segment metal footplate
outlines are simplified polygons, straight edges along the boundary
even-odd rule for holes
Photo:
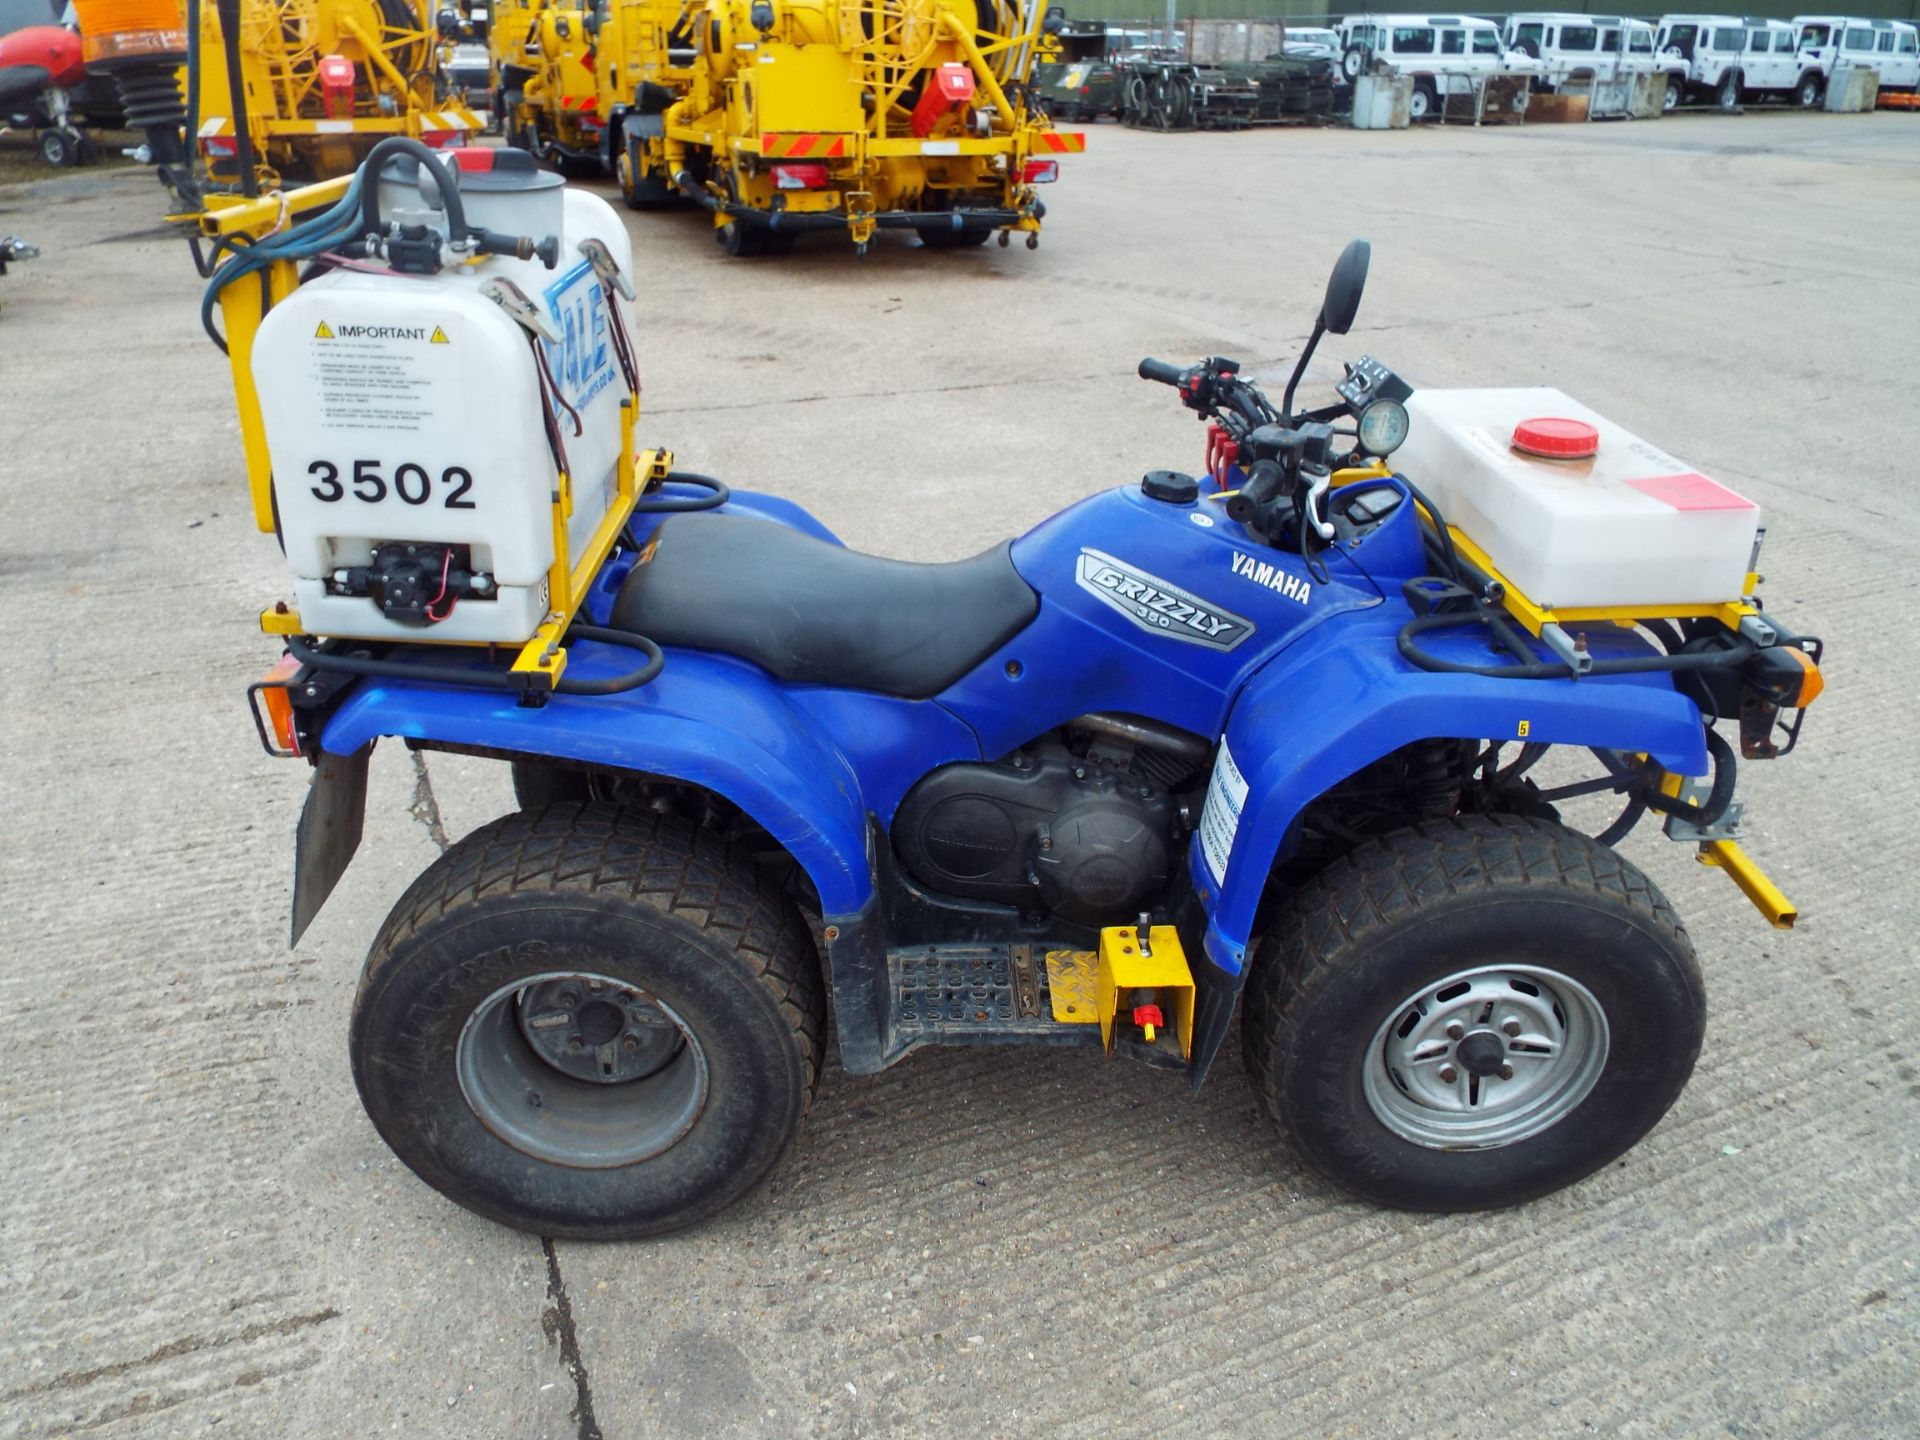
[[[1165,1068],[1184,1069],[1191,1055],[1195,992],[1191,973],[1175,927],[1138,925],[1103,928],[1098,951],[1019,944],[954,944],[905,947],[889,953],[895,1034],[906,1044],[1030,1043],[1099,1044],[1110,1054],[1120,1054]]]
[[[1040,952],[1037,946],[1021,944],[945,944],[905,947],[888,953],[893,987],[892,1028],[903,1043],[957,1044],[1017,1041],[1090,1044],[1091,1035],[1059,1026],[1051,1017],[1044,970],[1037,962]]]

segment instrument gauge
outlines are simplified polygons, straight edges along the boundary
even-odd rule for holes
[[[1358,439],[1360,448],[1368,454],[1383,457],[1392,453],[1406,440],[1410,429],[1410,417],[1404,405],[1394,400],[1381,399],[1369,404],[1358,416]]]

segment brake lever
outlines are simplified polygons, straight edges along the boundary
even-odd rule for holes
[[[1331,470],[1319,467],[1303,468],[1303,473],[1308,479],[1304,508],[1304,519],[1312,524],[1313,528],[1323,541],[1330,542],[1335,538],[1335,527],[1324,516],[1324,498],[1330,486]]]

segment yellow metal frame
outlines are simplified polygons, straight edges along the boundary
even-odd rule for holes
[[[1459,529],[1451,525],[1447,527],[1460,556],[1503,588],[1502,605],[1536,638],[1547,624],[1558,624],[1564,629],[1579,624],[1611,624],[1627,628],[1644,619],[1714,618],[1736,632],[1742,619],[1760,612],[1744,599],[1724,602],[1645,604],[1612,606],[1552,607],[1534,602],[1499,572],[1485,552]],[[1750,596],[1758,585],[1758,574],[1748,573],[1743,586],[1743,596]]]
[[[1723,870],[1775,929],[1792,929],[1797,921],[1799,911],[1736,841],[1723,839],[1701,843],[1696,859],[1703,865]]]
[[[572,561],[569,524],[574,509],[571,475],[559,473],[551,509],[554,560],[548,572],[549,593],[546,619],[520,649],[510,669],[535,693],[550,692],[566,670],[567,654],[562,642],[592,581],[632,515],[637,497],[664,479],[674,463],[671,451],[635,451],[639,396],[629,392],[621,408],[621,454],[609,507],[577,562]],[[251,351],[266,311],[298,287],[298,268],[289,260],[268,266],[266,297],[254,283],[224,286],[219,297],[235,391],[251,501],[257,528],[270,534],[275,528],[271,462],[251,368]],[[211,196],[204,214],[175,218],[196,223],[204,237],[244,236],[257,241],[285,229],[295,219],[333,205],[345,195],[352,177],[342,176],[293,191],[251,199]],[[307,633],[297,612],[283,604],[260,614],[261,631],[270,635],[295,636]]]
[[[1767,876],[1738,842],[1730,838],[1700,842],[1696,856],[1697,862],[1725,872],[1775,929],[1792,929],[1798,917],[1798,909]],[[1659,792],[1671,798],[1679,798],[1684,788],[1683,777],[1669,773],[1660,781]]]
[[[1455,527],[1447,527],[1460,556],[1502,587],[1502,606],[1536,638],[1549,623],[1567,629],[1577,625],[1608,624],[1628,628],[1646,619],[1713,618],[1736,632],[1743,618],[1761,613],[1748,599],[1756,591],[1760,576],[1750,572],[1745,576],[1741,600],[1723,602],[1620,606],[1552,607],[1538,604],[1509,582],[1480,547]],[[1719,839],[1700,843],[1697,858],[1701,863],[1724,871],[1774,928],[1792,929],[1799,911],[1735,840]],[[1682,777],[1669,773],[1661,780],[1662,793],[1675,798],[1682,792]]]

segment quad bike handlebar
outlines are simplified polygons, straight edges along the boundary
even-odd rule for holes
[[[1295,416],[1275,408],[1258,387],[1240,378],[1240,362],[1216,355],[1183,368],[1149,356],[1138,363],[1140,377],[1176,387],[1185,406],[1218,427],[1232,462],[1242,468],[1244,478],[1238,489],[1224,495],[1228,515],[1280,549],[1287,531],[1298,530],[1297,547],[1310,567],[1316,568],[1313,551],[1334,538],[1334,527],[1324,512],[1324,499],[1336,461],[1332,446],[1336,434],[1354,435],[1354,431],[1336,431],[1331,421],[1356,413],[1344,397],[1334,405]]]

